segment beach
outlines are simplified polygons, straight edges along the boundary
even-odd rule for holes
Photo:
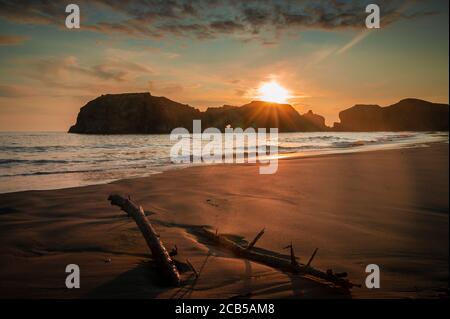
[[[171,170],[146,177],[121,180],[106,184],[51,190],[17,192],[0,194],[0,298],[348,298],[399,298],[438,297],[448,292],[449,228],[449,200],[448,143],[432,143],[419,147],[284,159],[280,160],[277,174],[260,176],[257,165],[213,165]],[[354,288],[350,297],[311,281],[263,265],[237,258],[201,241],[192,230],[201,225],[207,225],[221,233],[252,239],[263,227],[266,231],[256,246],[282,253],[289,253],[282,248],[292,243],[301,262],[306,262],[315,248],[319,248],[313,263],[318,269],[348,272],[351,281],[363,284],[362,288]],[[148,248],[134,221],[106,200],[109,194],[126,195],[143,207],[167,248],[178,247],[177,261],[184,262],[188,259],[202,273],[194,284],[172,288],[162,286],[150,257]],[[377,263],[381,272],[381,289],[365,289],[365,266]],[[81,289],[65,288],[65,267],[69,264],[79,264],[81,273]],[[182,279],[187,279],[192,272],[182,271]]]

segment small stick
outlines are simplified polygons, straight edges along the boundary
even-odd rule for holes
[[[313,253],[306,265],[305,267],[309,267],[316,254],[318,250],[318,248],[316,248]]]
[[[298,263],[296,259],[294,249],[292,244],[291,242],[290,248],[291,262],[292,266],[297,267],[298,265]]]
[[[190,262],[187,258],[186,261],[186,262],[191,269],[194,273],[195,277],[197,278],[199,277],[199,273],[197,272],[195,268]]]
[[[293,248],[292,241],[291,244],[283,248],[285,249],[289,248],[290,250],[290,256],[291,264],[294,268],[299,266],[297,260],[295,256],[295,253]]]
[[[249,250],[253,248],[257,241],[261,238],[265,231],[265,228],[263,228],[256,236],[253,240],[253,241],[249,243],[246,249]]]

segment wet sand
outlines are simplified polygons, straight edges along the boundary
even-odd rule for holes
[[[287,254],[282,248],[292,242],[301,262],[306,262],[315,247],[320,248],[313,263],[317,268],[348,272],[351,280],[364,284],[366,264],[376,263],[381,269],[381,289],[353,288],[351,298],[374,298],[437,297],[448,292],[449,232],[449,199],[448,144],[434,144],[427,147],[322,156],[281,160],[276,175],[259,175],[258,165],[223,165],[196,167],[170,171],[144,178],[124,180],[109,184],[57,190],[20,192],[0,195],[0,298],[324,298],[344,298],[348,297],[311,281],[262,265],[233,257],[200,240],[192,230],[201,225],[208,225],[223,233],[251,239],[265,226],[266,232],[256,246]],[[177,244],[182,277],[190,283],[178,289],[163,286],[151,260],[148,249],[135,223],[105,199],[112,193],[130,195],[134,201],[143,206],[168,249]],[[78,264],[81,270],[81,288],[68,290],[65,286],[65,265]],[[187,258],[201,273],[197,281],[192,281],[192,275],[184,263]]]

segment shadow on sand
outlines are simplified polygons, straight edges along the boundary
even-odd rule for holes
[[[112,280],[86,293],[82,298],[92,298],[107,299],[111,298],[130,299],[156,298],[159,294],[167,289],[163,284],[161,277],[155,265],[152,261],[147,262],[143,262],[132,269],[121,274]]]

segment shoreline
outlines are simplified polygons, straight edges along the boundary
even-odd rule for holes
[[[158,286],[144,241],[135,224],[107,202],[107,195],[114,193],[128,194],[147,211],[150,219],[168,248],[178,245],[181,261],[187,258],[199,269],[209,251],[213,253],[197,285],[190,293],[191,298],[225,298],[242,295],[253,298],[344,298],[320,286],[259,264],[234,258],[200,241],[192,232],[192,226],[205,225],[219,228],[220,232],[250,239],[265,226],[266,232],[257,245],[285,254],[283,247],[292,241],[301,260],[305,261],[317,246],[319,250],[314,264],[325,271],[329,266],[336,271],[347,271],[352,281],[364,283],[364,264],[379,263],[382,273],[382,289],[378,291],[354,288],[352,298],[372,298],[437,297],[448,281],[448,143],[443,142],[424,148],[409,148],[307,157],[279,161],[279,171],[274,175],[259,175],[255,164],[202,165],[172,170],[146,177],[119,180],[106,184],[51,190],[28,191],[0,194],[0,294],[6,298],[80,298],[170,298],[177,291]],[[64,287],[64,264],[77,263],[85,275],[81,290],[71,292]]]
[[[417,148],[432,147],[433,145],[448,144],[449,139],[438,141],[409,143],[401,144],[396,143],[392,144],[381,144],[358,146],[342,149],[338,149],[340,148],[318,151],[310,151],[278,154],[278,161],[291,160],[306,158],[326,157],[328,156],[352,154],[356,153],[377,152],[382,151],[399,150],[411,148]],[[201,163],[197,164],[191,163],[189,164],[183,164],[179,165],[175,164],[168,165],[158,171],[141,176],[126,178],[113,179],[113,180],[89,184],[65,187],[23,190],[7,192],[0,192],[0,195],[5,194],[39,191],[45,191],[69,189],[99,185],[105,185],[122,181],[123,180],[131,180],[151,177],[155,175],[163,174],[165,172],[175,170],[175,171],[198,167],[207,167],[225,165],[246,165],[250,166],[255,165],[265,166],[258,163]],[[62,176],[70,173],[61,174]]]

